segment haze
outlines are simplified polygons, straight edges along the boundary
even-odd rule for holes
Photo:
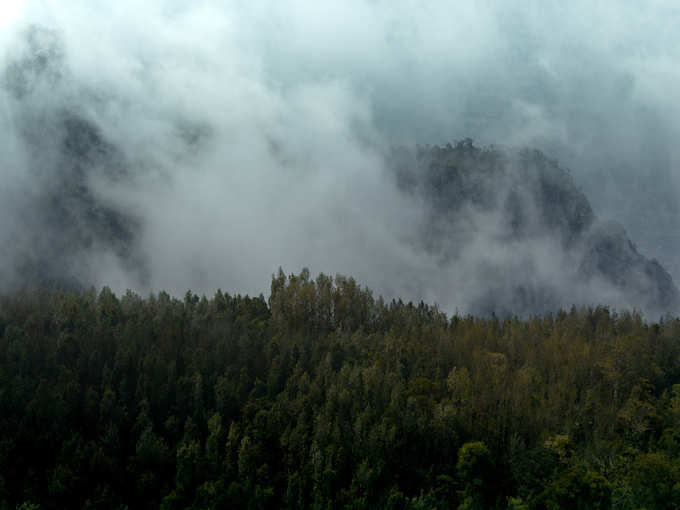
[[[28,258],[55,263],[66,276],[91,285],[133,290],[212,293],[217,289],[254,294],[267,293],[269,275],[278,270],[351,274],[378,294],[439,303],[447,311],[466,311],[478,282],[465,277],[481,243],[474,243],[457,264],[444,265],[412,243],[426,213],[414,198],[401,193],[384,165],[384,155],[395,145],[440,144],[470,136],[480,145],[539,148],[568,168],[600,217],[618,219],[644,254],[654,257],[680,280],[680,144],[680,9],[675,2],[485,2],[343,1],[253,2],[99,1],[12,1],[0,11],[0,67],[4,76],[0,93],[0,179],[0,288],[13,288],[21,279],[21,265]],[[77,163],[61,142],[76,121],[95,127],[106,148]],[[122,216],[125,223],[108,227],[117,237],[113,243],[102,231],[110,210]],[[548,274],[558,267],[554,252],[539,253],[541,272]],[[68,229],[55,220],[54,210],[67,210]]]

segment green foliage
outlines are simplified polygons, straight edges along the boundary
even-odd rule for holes
[[[17,510],[42,510],[42,508],[40,505],[31,503],[29,502],[25,502],[18,506],[17,505]]]
[[[482,487],[485,480],[493,470],[493,460],[490,451],[483,442],[468,442],[461,446],[458,453],[458,459],[456,467],[457,473],[460,479],[466,486],[475,487]]]
[[[610,485],[602,474],[588,470],[581,466],[576,466],[569,469],[547,487],[538,499],[535,508],[549,510],[605,510],[611,508],[611,489]]]
[[[637,314],[616,314],[605,308],[576,310],[527,320],[446,316],[433,306],[376,299],[351,278],[320,276],[314,280],[307,270],[298,275],[275,275],[268,300],[218,292],[211,300],[188,292],[181,301],[163,293],[143,299],[130,292],[120,298],[107,289],[83,293],[33,292],[0,299],[0,510],[23,508],[155,508],[176,509],[251,508],[538,509],[573,508],[660,509],[680,507],[680,385],[680,320],[669,318],[650,327]]]
[[[477,441],[463,444],[458,452],[458,460],[456,466],[456,471],[460,482],[463,486],[462,494],[462,502],[458,509],[474,510],[486,508],[493,502],[494,490],[492,483],[495,467],[491,453],[483,442]]]
[[[637,456],[633,461],[630,472],[630,485],[632,489],[633,499],[637,506],[653,509],[675,509],[680,508],[680,468],[676,459],[675,463],[663,453],[645,453]]]

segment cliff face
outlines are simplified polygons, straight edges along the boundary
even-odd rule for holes
[[[678,291],[670,275],[656,259],[651,260],[639,253],[635,245],[628,237],[623,227],[615,221],[600,222],[590,229],[584,243],[584,251],[578,269],[579,276],[584,280],[600,278],[618,287],[629,297],[630,301],[641,308],[662,311],[677,312],[680,301]]]
[[[15,145],[21,147],[21,155],[7,163],[21,169],[20,179],[32,183],[21,194],[5,197],[13,203],[8,209],[17,217],[3,225],[3,242],[9,246],[1,258],[0,287],[9,289],[26,286],[82,287],[90,284],[91,274],[102,269],[92,266],[89,254],[95,253],[102,264],[105,257],[116,259],[121,264],[137,271],[141,270],[141,260],[134,253],[135,239],[141,228],[140,222],[134,215],[107,201],[97,190],[97,183],[111,183],[126,176],[128,165],[121,150],[108,141],[96,124],[88,118],[87,108],[82,106],[86,92],[74,87],[64,62],[64,53],[58,33],[32,26],[25,34],[24,47],[0,74],[0,85],[4,90],[7,110],[14,132],[7,135],[16,137]]]
[[[420,147],[414,152],[403,149],[394,151],[388,161],[401,190],[417,199],[427,210],[421,234],[414,240],[423,250],[436,254],[444,272],[460,263],[470,268],[484,290],[473,301],[472,311],[480,313],[525,314],[545,312],[564,306],[599,303],[642,310],[651,315],[676,311],[680,308],[679,293],[669,274],[659,263],[640,254],[622,226],[614,221],[603,221],[596,217],[586,196],[577,188],[568,172],[538,151],[523,150],[515,152],[491,148],[479,149],[468,139],[451,146]]]
[[[84,275],[97,268],[83,268],[81,254],[95,252],[108,253],[133,267],[140,263],[133,253],[135,240],[140,228],[139,221],[132,215],[100,197],[93,183],[98,179],[115,179],[117,174],[124,174],[124,164],[120,152],[103,138],[96,126],[83,117],[74,112],[60,112],[42,120],[51,125],[55,132],[56,148],[52,161],[35,162],[31,167],[36,174],[33,178],[51,183],[41,187],[38,195],[31,203],[31,227],[24,240],[27,247],[17,262],[25,283],[74,287],[88,284]]]

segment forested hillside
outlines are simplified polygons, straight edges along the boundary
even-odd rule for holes
[[[395,149],[388,159],[398,185],[405,193],[418,199],[426,212],[416,244],[424,250],[437,256],[443,274],[462,266],[464,273],[474,275],[465,291],[471,301],[467,309],[475,314],[521,315],[554,312],[573,303],[584,305],[603,302],[613,306],[641,309],[654,316],[680,311],[680,294],[671,276],[659,262],[640,253],[622,225],[615,220],[598,218],[585,194],[575,183],[570,173],[540,151],[525,149],[520,151],[473,145],[471,138],[443,146],[422,146],[413,151],[405,148]]]
[[[211,300],[188,292],[182,301],[163,293],[144,299],[130,292],[119,298],[106,288],[99,292],[29,292],[0,299],[0,508],[123,508],[206,509],[231,508],[556,509],[560,508],[675,509],[680,503],[680,320],[669,317],[658,323],[647,323],[637,313],[617,313],[605,307],[572,310],[523,320],[444,315],[435,306],[379,300],[350,278],[311,277],[306,270],[297,275],[273,277],[270,298],[234,296],[219,291]]]

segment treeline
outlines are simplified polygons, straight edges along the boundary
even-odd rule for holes
[[[106,288],[99,292],[31,291],[0,299],[0,509],[126,508],[201,509],[237,508],[544,509],[677,509],[680,499],[680,320],[669,318],[651,325],[635,313],[615,313],[604,307],[566,311],[528,320],[447,316],[432,306],[377,299],[350,278],[320,276],[313,281],[307,270],[298,275],[273,277],[270,300],[217,293],[211,300],[188,292],[182,301],[163,293],[144,299],[130,292],[119,298]]]

